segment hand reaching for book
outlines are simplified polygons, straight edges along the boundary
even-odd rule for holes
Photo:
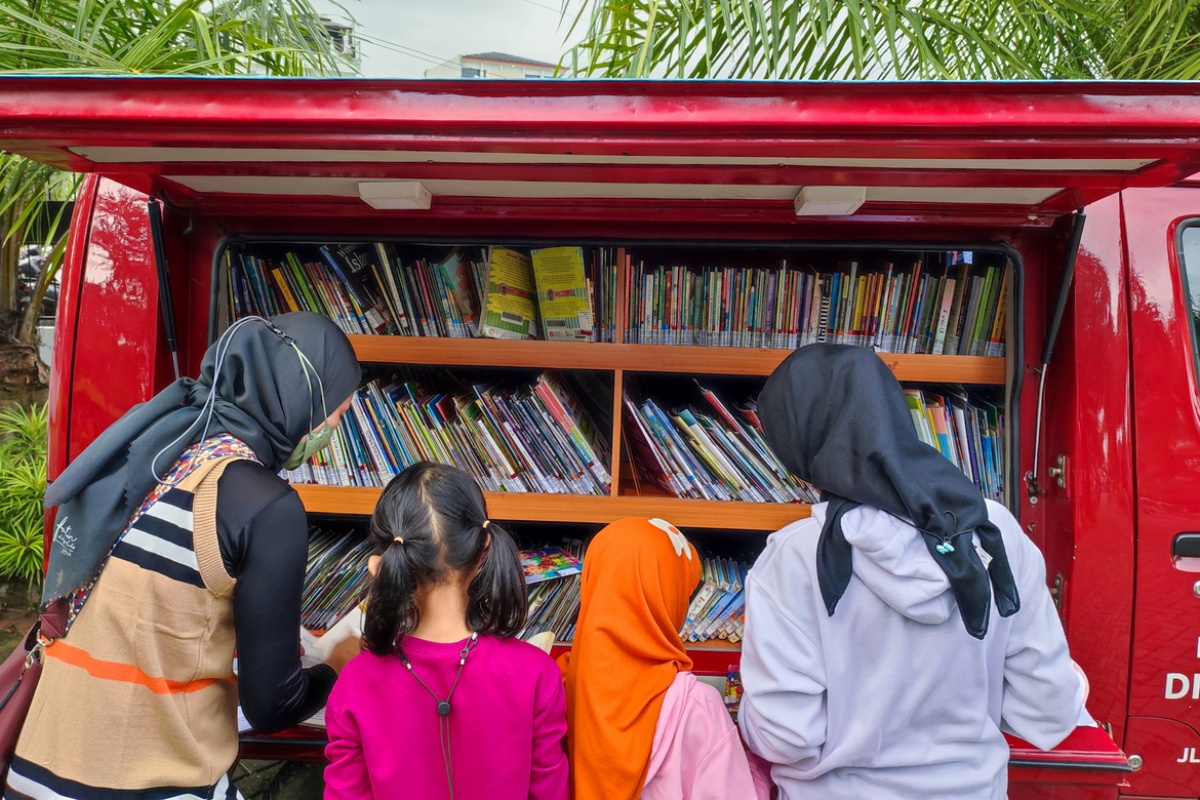
[[[353,636],[343,640],[333,647],[325,663],[332,668],[339,674],[348,662],[361,652],[362,648],[361,638]]]

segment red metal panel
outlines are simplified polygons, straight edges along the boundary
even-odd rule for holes
[[[144,196],[105,179],[97,184],[86,251],[82,256],[79,297],[73,309],[77,318],[72,344],[66,343],[68,353],[74,347],[73,371],[70,378],[66,459],[74,458],[108,425],[135,404],[147,400],[156,390],[153,366],[159,354],[158,287]],[[60,396],[55,414],[64,413]],[[63,431],[61,419],[55,429]],[[68,283],[75,278],[68,272]]]
[[[1057,577],[1061,612],[1073,656],[1090,678],[1091,690],[1088,706],[1094,717],[1111,725],[1117,742],[1123,741],[1129,671],[1133,604],[1134,527],[1131,380],[1125,367],[1129,358],[1128,318],[1120,198],[1113,197],[1090,206],[1075,271],[1074,282],[1047,379],[1045,433],[1039,481],[1047,492],[1041,499],[1048,578],[1053,587]],[[1044,273],[1041,290],[1052,303],[1061,277],[1062,255]],[[1065,458],[1066,474],[1063,488],[1046,474],[1046,468],[1056,466],[1059,455]],[[1041,349],[1040,337],[1033,343]]]
[[[1197,123],[1200,93],[1187,83],[924,83],[616,82],[428,81],[266,80],[146,77],[132,78],[13,77],[0,81],[5,119],[24,123],[6,126],[5,142],[27,141],[23,151],[63,157],[67,167],[87,163],[65,150],[78,145],[182,146],[355,147],[386,150],[401,141],[410,149],[453,151],[470,142],[478,151],[563,152],[561,142],[570,141],[572,154],[623,154],[632,146],[648,155],[806,155],[818,148],[824,155],[854,157],[927,153],[939,158],[1028,157],[1044,152],[1077,157],[1136,155],[1145,141],[1167,145],[1165,152],[1195,155],[1192,146],[1166,141]],[[872,142],[868,151],[856,146],[856,140]]]
[[[514,178],[526,181],[654,181],[744,185],[1059,186],[1068,189],[1038,205],[1044,211],[1065,211],[1127,186],[1160,185],[1181,179],[1200,166],[1200,147],[1191,134],[1200,115],[1200,88],[1187,84],[988,84],[585,82],[447,82],[25,77],[0,80],[0,146],[68,168],[103,171],[148,192],[152,177],[218,172],[253,175],[416,177],[455,175]],[[231,161],[218,153],[205,163],[93,163],[72,149],[89,146],[240,148],[385,151],[396,150],[607,157],[613,164],[440,164],[384,165],[362,161]],[[1042,172],[1017,163],[995,170],[940,164],[943,159],[1071,159],[1100,157],[1159,160],[1132,172],[1061,165]],[[719,163],[640,165],[628,163],[627,156],[690,158],[926,159],[928,164],[723,165]],[[863,213],[893,218],[936,210],[949,220],[965,211],[959,203],[872,203]],[[301,205],[363,208],[360,200],[300,198]],[[157,179],[189,203],[201,199],[166,179]],[[551,210],[559,205],[553,198],[523,204]],[[725,205],[725,201],[684,204],[693,208]],[[509,213],[480,199],[478,205],[499,214]],[[657,200],[626,203],[652,209]]]
[[[1131,717],[1128,722],[1127,739],[1131,747],[1137,747],[1129,753],[1141,756],[1144,760],[1142,768],[1132,774],[1129,779],[1130,791],[1140,795],[1150,795],[1161,798],[1184,798],[1194,800],[1200,796],[1200,782],[1196,778],[1200,765],[1200,736],[1195,729],[1176,720],[1139,717]]]
[[[1200,788],[1200,760],[1181,759],[1188,749],[1200,746],[1200,641],[1200,598],[1194,588],[1199,575],[1176,567],[1170,547],[1177,532],[1200,530],[1200,507],[1197,502],[1200,479],[1200,398],[1175,240],[1178,225],[1189,218],[1200,218],[1200,192],[1190,188],[1129,191],[1124,199],[1129,267],[1137,507],[1136,592],[1129,704],[1130,722],[1124,745],[1127,752],[1143,756],[1146,765],[1131,780],[1135,792],[1194,797]],[[1155,724],[1143,717],[1160,718]]]
[[[60,275],[60,292],[56,310],[53,351],[55,355],[51,364],[48,398],[48,478],[53,481],[69,463],[69,449],[74,367],[79,340],[77,336],[86,260],[99,179],[92,177],[85,180],[77,195]]]
[[[703,235],[707,223],[764,223],[789,227],[794,238],[828,238],[831,227],[848,229],[858,225],[987,227],[991,232],[1004,228],[1048,226],[1060,215],[1078,207],[1083,201],[1070,192],[1034,211],[1025,207],[988,204],[947,206],[930,203],[921,207],[891,202],[867,202],[851,217],[797,217],[792,202],[775,200],[749,201],[707,201],[606,199],[602,198],[541,200],[456,197],[438,199],[430,210],[421,212],[378,211],[366,206],[356,198],[212,194],[201,197],[173,185],[162,189],[173,199],[223,216],[277,218],[280,206],[288,209],[289,216],[329,219],[348,220],[373,220],[380,229],[409,222],[433,225],[449,220],[476,225],[494,220],[505,222],[520,221],[531,226],[547,221],[569,223],[587,221],[628,224],[632,218],[664,224],[687,223],[693,228],[692,236]],[[151,188],[150,181],[129,180],[130,185]],[[115,176],[125,181],[130,176]]]

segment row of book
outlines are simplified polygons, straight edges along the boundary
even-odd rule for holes
[[[310,530],[309,553],[304,584],[301,617],[304,629],[321,634],[363,604],[370,589],[365,565],[370,552],[364,531],[358,528],[328,529],[316,526]],[[580,606],[581,571],[586,549],[583,540],[567,538],[561,545],[519,551],[528,586],[528,617],[519,637],[525,639],[544,632],[552,632],[558,642],[572,642]],[[736,644],[742,637],[744,622],[744,587],[749,564],[732,558],[703,557],[701,584],[690,602],[681,635],[685,642],[726,641]]]
[[[367,562],[370,551],[366,544],[366,532],[359,528],[333,530],[314,525],[310,530],[306,574],[302,596],[301,626],[308,631],[326,631],[365,600],[369,589]]]
[[[770,449],[763,436],[753,402],[736,408],[736,413],[713,391],[696,383],[706,406],[684,406],[668,412],[652,398],[638,404],[626,395],[623,402],[626,440],[630,448],[638,480],[644,478],[674,497],[696,499],[783,503],[817,503],[817,492],[809,485],[789,472]]]
[[[917,258],[905,263],[886,262],[867,269],[855,261],[840,262],[835,271],[797,270],[785,262],[778,268],[751,268],[667,266],[647,267],[644,261],[627,264],[629,286],[625,341],[633,343],[791,349],[820,341],[871,347],[880,352],[989,356],[1004,356],[1008,266],[974,266],[968,253],[947,253],[934,268]]]
[[[295,470],[284,470],[283,477],[293,483],[381,487],[406,467],[425,459],[455,466],[474,476],[486,491],[529,492],[594,495],[608,494],[612,483],[608,460],[611,450],[601,427],[597,426],[580,398],[595,393],[583,387],[588,374],[544,372],[531,381],[464,385],[442,375],[439,387],[431,388],[414,380],[375,380],[357,391],[329,446]]]
[[[535,582],[531,582],[528,588],[528,614],[525,626],[518,635],[522,639],[528,639],[540,633],[552,632],[557,642],[571,642],[573,638],[580,606],[582,560],[585,556],[585,543],[579,539],[564,540],[561,548],[551,548],[551,551],[558,551],[580,565],[578,571],[568,572]],[[540,551],[521,551],[522,561],[526,566],[527,582],[531,579],[527,562],[534,559]]]
[[[700,643],[716,641],[739,642],[744,632],[745,580],[750,564],[736,559],[704,556],[701,561],[702,573],[701,584],[689,604],[686,620],[679,634],[685,643]],[[572,575],[531,585],[529,596],[529,614],[526,625],[519,635],[523,640],[542,632],[553,632],[557,642],[568,643],[573,641],[580,604],[581,575]],[[563,550],[581,561],[586,559],[585,544],[576,540],[564,541]]]
[[[717,640],[735,643],[741,640],[744,631],[745,609],[745,584],[750,565],[732,558],[706,557],[702,559],[701,582],[689,605],[685,622],[680,637],[687,643],[692,643]]]
[[[366,565],[370,552],[365,531],[357,527],[335,530],[314,526],[310,529],[308,558],[302,597],[301,622],[304,630],[319,634],[328,630],[365,602],[370,586]],[[577,540],[567,540],[562,546],[523,550],[519,554],[529,588],[529,618],[521,639],[543,631],[553,631],[561,641],[568,641],[578,613],[579,585],[584,544]]]
[[[766,444],[753,401],[732,408],[714,392],[696,383],[705,405],[685,405],[668,411],[652,398],[640,403],[624,396],[624,435],[631,452],[635,479],[649,481],[671,496],[689,499],[784,503],[818,503],[818,490],[789,472]],[[989,393],[906,388],[905,392],[919,438],[945,455],[975,483],[986,497],[1004,502],[1004,404]]]
[[[1003,461],[1005,416],[1004,404],[983,394],[912,389],[905,389],[919,439],[937,449],[963,471],[979,488],[985,497],[1001,502],[1005,500],[1004,465]]]
[[[507,247],[424,247],[377,243],[348,242],[294,247],[273,251],[249,246],[228,251],[228,302],[234,318],[253,314],[267,316],[302,309],[327,316],[348,333],[457,338],[545,339],[565,341],[613,341],[617,270],[616,251],[611,248],[552,247],[521,250]]]

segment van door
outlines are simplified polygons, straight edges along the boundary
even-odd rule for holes
[[[1195,798],[1200,787],[1200,399],[1197,339],[1200,316],[1200,187],[1127,190],[1123,195],[1130,297],[1136,500],[1136,553],[1133,649],[1126,750],[1137,769],[1129,779],[1135,794]]]

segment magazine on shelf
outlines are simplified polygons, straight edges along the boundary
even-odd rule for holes
[[[527,585],[581,573],[583,564],[578,557],[559,547],[549,547],[535,550],[521,550],[519,554]]]
[[[524,340],[538,338],[538,311],[532,261],[528,255],[513,249],[497,246],[489,249],[483,335],[491,338]]]
[[[531,250],[531,258],[536,285],[541,325],[546,339],[553,341],[591,341],[593,337],[593,313],[591,301],[591,289],[586,274],[583,250],[579,247],[551,247]]]

